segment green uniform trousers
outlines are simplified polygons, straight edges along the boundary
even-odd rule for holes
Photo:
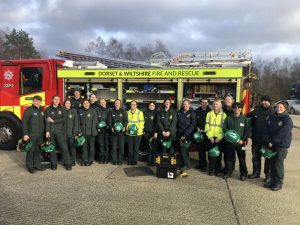
[[[50,134],[50,141],[54,143],[57,149],[58,146],[61,149],[64,166],[65,165],[67,166],[72,164],[71,159],[68,149],[66,139],[62,133],[60,134]],[[50,160],[52,165],[56,165],[57,163],[57,158],[56,151],[54,151],[50,153]]]
[[[137,163],[138,159],[139,150],[140,144],[141,136],[127,136],[128,152],[128,163]]]
[[[112,144],[111,157],[113,162],[123,162],[124,158],[124,152],[125,136],[123,132],[118,132],[120,133],[111,133],[111,146]],[[118,152],[117,150],[118,148]]]
[[[34,168],[32,167],[40,168],[41,166],[41,151],[40,146],[43,141],[43,137],[41,136],[37,136],[39,137],[30,137],[30,139],[32,143],[32,148],[27,152],[26,153],[26,167],[29,168]]]
[[[92,162],[94,161],[95,149],[95,136],[89,135],[84,135],[85,139],[84,146],[83,144],[82,151],[82,162]]]
[[[288,151],[286,148],[275,148],[274,150],[278,153],[268,161],[270,161],[270,172],[271,182],[274,184],[283,184],[284,174],[284,159],[286,158]]]
[[[71,158],[71,161],[74,162],[76,161],[76,153],[75,142],[75,138],[73,137],[67,137],[67,139],[68,151]]]
[[[109,159],[109,131],[107,130],[101,130],[99,134],[98,135],[99,149],[98,156],[99,154],[98,160],[101,162],[107,162]]]

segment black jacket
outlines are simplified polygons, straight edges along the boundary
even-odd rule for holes
[[[189,137],[190,136],[191,136],[194,131],[196,122],[196,117],[193,109],[191,108],[186,112],[182,109],[177,112],[177,135],[179,138],[183,136]]]
[[[209,107],[206,108],[206,110],[202,110],[202,107],[200,107],[195,110],[196,120],[196,124],[195,128],[200,128],[200,130],[205,130],[206,117],[207,113],[211,111],[211,108]]]
[[[128,115],[126,111],[124,109],[120,108],[119,110],[113,109],[108,112],[107,121],[107,125],[111,130],[116,122],[121,122],[126,129],[128,122]]]
[[[88,109],[84,109],[84,108],[79,110],[80,131],[82,134],[82,135],[91,136],[97,136],[98,132],[97,131],[97,115],[95,110],[90,108]]]
[[[266,142],[265,144],[271,143],[274,147],[285,148],[289,148],[291,143],[292,138],[292,134],[291,132],[293,127],[293,123],[291,118],[289,117],[288,113],[279,114],[275,113],[277,114],[270,116],[271,117],[267,120],[266,131],[267,135],[266,136]]]
[[[43,136],[45,130],[45,126],[44,125],[45,121],[44,110],[43,111],[42,107],[38,108],[32,105],[25,110],[22,121],[22,125],[23,135],[29,135],[30,137]]]
[[[94,109],[95,110],[96,110],[101,106],[96,102],[94,103],[90,103],[90,108]]]
[[[147,109],[144,113],[144,119],[145,123],[144,126],[144,130],[145,134],[152,136],[156,133],[158,132],[157,117],[158,113],[157,110],[151,110]]]
[[[160,134],[161,135],[163,131],[169,131],[173,137],[176,133],[177,118],[177,114],[175,110],[171,108],[167,111],[164,109],[160,110],[157,116],[158,130]]]
[[[70,99],[72,107],[73,108],[78,111],[80,109],[83,107],[83,98],[76,99],[73,97]]]
[[[223,105],[222,108],[223,111],[227,116],[232,115],[234,114],[232,113],[234,113],[232,108],[228,109],[226,105]]]
[[[72,109],[66,110],[67,117],[66,128],[66,136],[69,137],[73,137],[78,135],[79,133],[79,125],[78,112],[74,109],[70,108]]]
[[[105,121],[107,123],[108,114],[110,110],[109,108],[104,108],[100,106],[99,106],[96,111],[97,113],[98,120],[99,122],[101,121]],[[107,127],[108,129],[108,126]]]
[[[52,134],[61,134],[61,133],[65,135],[65,128],[67,116],[65,108],[63,106],[59,105],[57,107],[53,107],[53,105],[47,107],[45,115],[46,125],[46,132],[50,132]],[[54,120],[54,123],[47,122],[47,118],[50,117]]]
[[[264,144],[266,137],[265,129],[266,123],[270,116],[274,115],[275,112],[273,108],[272,107],[266,108],[265,108],[261,106],[256,106],[255,109],[247,114],[247,117],[251,119],[252,133],[251,137],[253,141],[254,142],[262,144]]]

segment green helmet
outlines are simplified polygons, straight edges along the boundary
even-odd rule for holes
[[[278,152],[274,152],[267,148],[268,147],[262,146],[261,150],[260,148],[261,153],[264,158],[269,159],[276,155],[277,153]]]
[[[97,124],[97,128],[100,129],[102,129],[106,127],[106,122],[104,121],[99,121]]]
[[[52,142],[48,141],[47,141],[41,145],[41,150],[44,152],[49,153],[55,151],[55,146]]]
[[[193,135],[193,138],[195,142],[199,143],[203,141],[204,140],[204,136],[203,133],[199,132],[195,132]]]
[[[138,133],[138,128],[136,124],[131,124],[128,129],[128,133],[131,135],[132,135],[136,136]]]
[[[225,139],[229,142],[235,144],[239,142],[240,141],[240,137],[238,133],[234,130],[227,130],[225,133]]]
[[[208,154],[212,157],[218,157],[220,155],[220,151],[218,146],[216,145],[215,147],[211,148],[208,152]]]
[[[123,124],[120,122],[116,122],[114,125],[114,130],[117,132],[121,132],[123,129]]]
[[[85,137],[84,136],[80,136],[76,138],[75,146],[78,147],[83,146],[83,145],[85,142]]]
[[[32,147],[32,142],[29,140],[25,141],[21,139],[18,141],[18,142],[17,150],[20,151],[25,152],[29,151]]]
[[[190,147],[191,143],[186,137],[182,137],[179,142],[180,142],[180,146],[184,149],[188,149]]]
[[[167,148],[167,149],[171,148],[172,143],[173,142],[169,139],[165,140],[162,140],[162,143],[163,147]]]

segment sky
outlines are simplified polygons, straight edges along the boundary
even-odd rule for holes
[[[278,57],[283,58],[287,57],[291,58],[300,57],[300,0],[294,0],[210,0],[105,0],[0,0],[0,29],[15,28],[24,30],[30,34],[38,50],[45,52],[47,56],[53,57],[59,49],[82,53],[90,41],[94,41],[100,34],[106,41],[112,36],[125,43],[131,42],[138,46],[154,42],[159,39],[163,42],[173,55],[182,52],[231,51],[251,51],[254,58],[259,57],[267,59]]]

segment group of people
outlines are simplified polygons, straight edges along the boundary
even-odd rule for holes
[[[179,167],[183,170],[191,169],[191,161],[189,155],[190,143],[194,142],[199,156],[197,168],[202,172],[206,172],[210,175],[222,176],[226,179],[230,178],[235,168],[236,154],[239,160],[240,180],[260,178],[261,169],[262,148],[267,148],[271,151],[277,153],[272,157],[265,160],[264,168],[265,178],[265,187],[270,188],[275,191],[282,188],[284,176],[284,163],[291,141],[291,132],[293,124],[288,114],[287,105],[283,102],[279,102],[276,106],[276,112],[271,105],[271,100],[269,96],[263,96],[259,105],[246,115],[242,114],[243,104],[235,102],[232,96],[226,96],[223,107],[221,99],[214,99],[211,109],[206,98],[201,99],[199,108],[195,110],[191,107],[189,100],[184,100],[181,109],[177,111],[173,108],[169,99],[164,100],[164,108],[157,111],[155,102],[150,102],[146,111],[141,111],[138,107],[137,101],[132,101],[128,111],[123,109],[121,100],[117,99],[112,109],[107,107],[106,100],[102,98],[97,101],[96,95],[92,94],[89,100],[81,98],[79,90],[75,90],[73,98],[67,100],[61,105],[59,96],[53,96],[51,105],[44,111],[41,105],[41,96],[33,96],[33,105],[25,110],[23,118],[23,141],[31,140],[32,148],[26,153],[26,166],[29,172],[33,173],[37,170],[42,170],[40,159],[41,152],[40,145],[46,140],[53,142],[55,146],[61,149],[64,167],[70,171],[76,164],[76,148],[75,144],[76,138],[83,136],[85,141],[82,147],[81,166],[89,166],[93,164],[95,156],[95,145],[97,149],[97,159],[100,163],[107,164],[110,160],[113,165],[121,165],[124,161],[124,147],[127,142],[128,156],[128,165],[136,165],[142,137],[148,150],[148,166],[154,166],[155,152],[174,154],[178,149],[180,157]],[[246,160],[246,146],[251,136],[252,142],[252,153],[253,173],[248,175]],[[238,143],[232,143],[223,136],[228,130],[234,130],[239,137]],[[57,170],[57,160],[56,151],[50,152],[51,170]],[[213,156],[207,153],[216,146],[220,149],[220,154]],[[204,136],[202,141],[196,142],[193,138],[196,131]]]

